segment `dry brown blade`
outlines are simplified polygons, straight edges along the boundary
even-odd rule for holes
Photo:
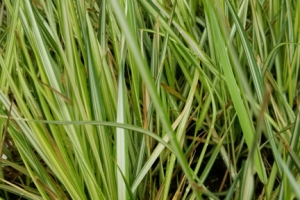
[[[164,183],[166,182],[163,181],[157,193],[156,192],[155,200],[157,200],[162,199],[163,191],[165,184]]]
[[[186,99],[178,92],[169,86],[163,83],[161,83],[161,86],[168,92],[179,99],[184,102],[186,102]]]
[[[227,169],[223,177],[220,187],[219,186],[218,192],[221,192],[222,191],[225,184],[225,182],[229,173],[229,170]]]
[[[196,182],[192,182],[190,183],[193,189],[194,188],[196,190],[197,190],[202,193],[205,193],[205,189],[201,186],[199,186]]]
[[[198,147],[201,142],[203,142],[204,139],[202,138],[206,137],[207,133],[206,131],[205,134],[200,138],[195,140],[197,141],[196,145],[195,143],[192,149],[187,153],[186,157],[187,159],[191,157],[193,152],[195,152],[197,147]],[[180,171],[181,167],[179,166],[177,166],[173,173],[172,178],[174,178],[176,174]],[[199,137],[198,135],[197,139]]]
[[[206,140],[204,139],[207,135],[207,131],[204,133],[205,134],[200,137],[200,135],[195,138],[195,142],[196,141],[198,142],[192,146],[194,147],[187,153],[187,158],[189,158],[193,151],[194,152],[196,149],[200,144],[201,143],[205,143]]]
[[[263,100],[260,111],[259,112],[258,117],[257,117],[259,125],[261,125],[262,122],[264,122],[264,114],[267,109],[270,99],[272,91],[271,86],[268,84],[266,84],[264,98],[263,96]]]
[[[176,200],[181,198],[182,192],[181,193],[182,187],[186,181],[186,177],[185,174],[182,178],[182,179],[172,199],[172,200]],[[161,199],[162,194],[164,187],[164,182],[163,182],[160,187],[155,198],[155,200]],[[172,179],[174,179],[176,174],[178,173],[177,170],[179,167],[173,172],[172,177]],[[189,164],[189,166],[191,166],[195,153],[191,156],[191,158]]]
[[[181,198],[182,192],[181,192],[183,184],[186,182],[186,175],[184,175],[180,183],[180,185],[179,185],[177,190],[176,191],[175,195],[174,195],[172,200],[182,199]],[[191,157],[189,164],[190,167],[194,158],[195,152]]]
[[[48,88],[57,94],[61,97],[62,97],[64,101],[65,101],[71,105],[73,105],[73,103],[71,99],[70,99],[66,96],[61,93],[47,84],[42,82],[41,80],[40,83]]]
[[[217,122],[224,113],[224,110],[222,110],[220,114],[217,116],[216,121]],[[226,104],[225,109],[226,111],[232,103],[232,100],[231,100]]]
[[[57,195],[54,193],[56,192],[54,192],[45,184],[41,181],[40,181],[38,177],[35,177],[36,182],[38,182],[43,188],[46,192],[51,198],[52,199],[56,199],[54,200],[59,199]]]

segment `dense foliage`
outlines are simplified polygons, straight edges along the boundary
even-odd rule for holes
[[[0,195],[3,199],[134,199],[281,199],[289,200],[300,199],[299,179],[300,175],[299,145],[300,125],[299,89],[300,41],[300,1],[290,0],[143,0],[46,0],[2,0],[0,4],[0,152],[1,156]]]

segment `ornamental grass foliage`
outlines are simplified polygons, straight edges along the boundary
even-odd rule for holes
[[[0,5],[0,150],[1,157],[0,184],[0,199],[68,199],[83,200],[93,199],[108,200],[151,199],[156,200],[229,199],[283,199],[287,200],[300,199],[300,161],[299,157],[300,113],[299,97],[300,35],[300,1],[291,0],[82,0],[1,0]]]

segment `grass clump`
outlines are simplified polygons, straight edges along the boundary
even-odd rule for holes
[[[0,105],[1,153],[0,196],[5,199],[210,199],[300,199],[299,180],[300,161],[299,156],[300,115],[299,104],[299,19],[300,7],[299,1],[268,0],[264,1],[210,1],[134,1],[81,1],[77,0],[55,1],[3,0],[0,6]]]

